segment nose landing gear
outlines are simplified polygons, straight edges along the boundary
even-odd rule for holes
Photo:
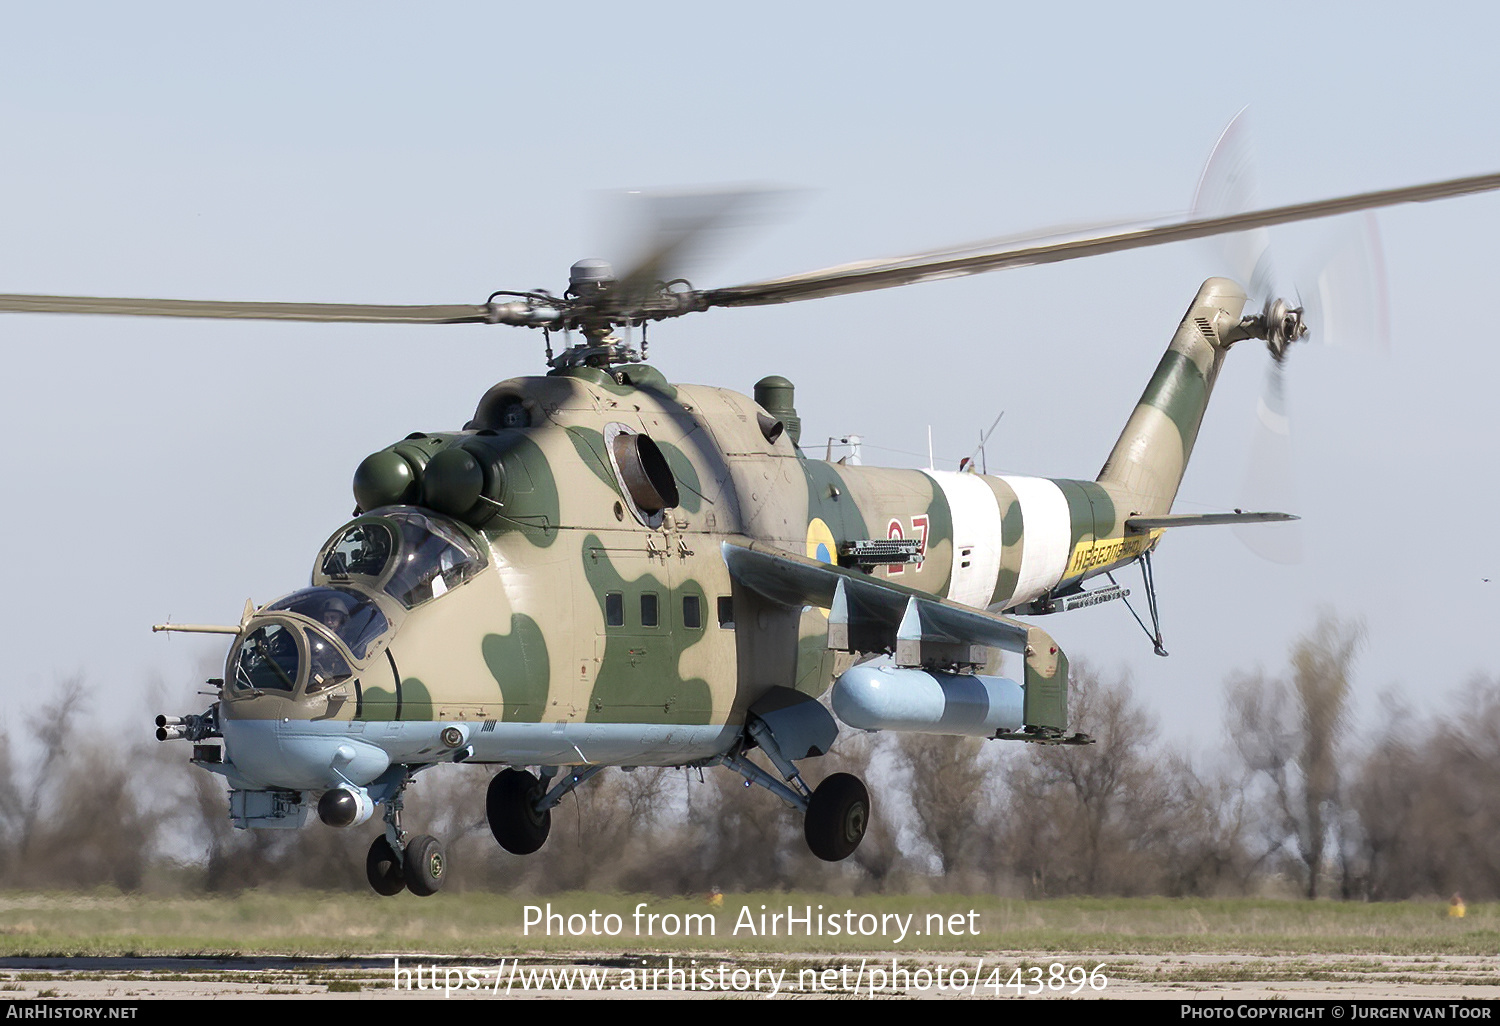
[[[406,885],[402,869],[402,858],[398,850],[394,848],[384,835],[375,838],[368,852],[366,862],[367,879],[373,889],[382,896],[393,896],[405,889]]]
[[[412,777],[409,771],[385,803],[385,833],[375,838],[368,852],[366,862],[367,879],[373,889],[382,896],[394,896],[407,889],[419,896],[431,896],[440,890],[446,878],[447,862],[445,846],[437,838],[424,834],[408,838],[401,826],[402,793]]]

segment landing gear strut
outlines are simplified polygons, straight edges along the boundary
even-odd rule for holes
[[[385,832],[373,841],[367,854],[366,864],[367,880],[376,892],[384,896],[393,896],[406,889],[419,896],[431,896],[440,890],[446,878],[447,863],[445,848],[439,840],[429,835],[418,835],[409,839],[400,825],[403,791],[411,779],[412,773],[408,770],[385,803]]]
[[[871,803],[867,787],[856,777],[846,773],[831,774],[814,789],[810,789],[787,753],[788,744],[793,752],[821,755],[827,751],[838,731],[825,709],[800,695],[789,702],[786,697],[762,704],[763,714],[753,709],[746,726],[749,739],[717,761],[743,775],[747,781],[764,787],[804,814],[804,832],[810,851],[822,861],[839,862],[853,854],[862,840],[870,821]],[[762,750],[784,780],[779,780],[746,757],[746,748],[751,741]]]
[[[559,768],[542,766],[540,778],[524,770],[507,768],[493,778],[487,791],[486,814],[493,835],[502,848],[513,854],[528,855],[540,849],[550,833],[551,810],[565,796],[603,769],[602,765],[586,765],[571,768],[559,783],[548,787]]]

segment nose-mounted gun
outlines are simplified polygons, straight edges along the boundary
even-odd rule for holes
[[[157,741],[179,740],[184,739],[194,742],[222,737],[218,724],[217,703],[201,715],[190,714],[180,717],[162,714],[155,717]]]

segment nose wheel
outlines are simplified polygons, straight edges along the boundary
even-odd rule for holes
[[[419,835],[411,839],[399,853],[383,834],[375,839],[368,852],[366,862],[367,879],[373,889],[382,896],[394,896],[407,889],[419,896],[429,896],[439,892],[445,879],[447,866],[445,847],[438,839],[428,835]]]
[[[366,860],[367,879],[373,889],[382,896],[395,896],[407,887],[403,872],[401,855],[395,850],[385,836],[381,835],[377,837],[371,845]]]
[[[421,896],[432,896],[443,886],[446,870],[446,851],[440,840],[428,835],[418,835],[409,842],[406,849],[402,870],[405,884],[412,893]]]
[[[410,779],[410,772],[386,801],[385,832],[374,839],[367,853],[366,864],[367,879],[372,889],[382,896],[394,896],[406,889],[419,896],[431,896],[439,891],[445,881],[448,866],[445,847],[438,839],[429,835],[418,835],[408,838],[400,823],[403,790]]]

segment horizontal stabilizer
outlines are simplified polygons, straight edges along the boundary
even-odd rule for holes
[[[1140,532],[1154,529],[1191,526],[1222,525],[1293,521],[1301,518],[1295,515],[1278,512],[1244,512],[1239,510],[1229,513],[1197,514],[1166,514],[1154,516],[1133,516],[1126,519],[1126,527],[1128,531]]]

